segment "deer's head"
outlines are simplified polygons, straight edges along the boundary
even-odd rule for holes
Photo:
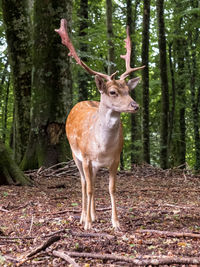
[[[101,94],[101,99],[106,106],[117,112],[127,112],[134,113],[139,109],[139,105],[131,98],[130,94],[130,90],[134,89],[137,85],[140,79],[139,77],[131,79],[127,83],[125,79],[128,75],[136,70],[143,69],[145,66],[134,68],[130,68],[131,48],[131,42],[129,33],[129,29],[127,26],[127,38],[125,39],[126,49],[126,55],[120,55],[125,61],[126,67],[126,71],[121,75],[119,80],[115,80],[115,76],[117,72],[113,73],[114,74],[108,75],[103,73],[97,72],[88,67],[78,56],[74,47],[68,35],[67,30],[67,21],[62,18],[59,30],[54,30],[61,36],[62,42],[69,49],[69,53],[68,55],[73,57],[79,65],[92,75],[94,75],[96,83],[98,89]]]

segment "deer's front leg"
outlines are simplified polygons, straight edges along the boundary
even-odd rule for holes
[[[111,166],[109,174],[109,190],[111,199],[112,211],[112,224],[114,229],[117,230],[120,228],[120,227],[117,214],[116,203],[115,195],[116,193],[116,175],[119,162],[120,161],[116,162]]]
[[[91,229],[92,218],[91,217],[91,207],[92,203],[93,187],[93,182],[92,178],[91,167],[89,163],[87,162],[83,162],[83,169],[86,182],[87,200],[87,208],[85,224],[84,229],[86,230]]]

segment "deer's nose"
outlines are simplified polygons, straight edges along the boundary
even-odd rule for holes
[[[131,107],[134,108],[135,112],[136,111],[139,109],[139,105],[134,101],[131,102]]]

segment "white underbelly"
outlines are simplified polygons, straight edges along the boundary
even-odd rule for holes
[[[113,153],[109,153],[109,155],[107,155],[103,153],[98,153],[94,155],[90,155],[88,158],[89,161],[91,162],[92,166],[96,168],[107,167],[111,166],[114,160],[116,155]],[[74,150],[72,150],[74,154],[79,161],[83,162],[83,157],[81,151],[73,149]]]

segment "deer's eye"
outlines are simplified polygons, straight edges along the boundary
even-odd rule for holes
[[[116,91],[111,91],[108,93],[112,96],[117,96],[117,95]]]

